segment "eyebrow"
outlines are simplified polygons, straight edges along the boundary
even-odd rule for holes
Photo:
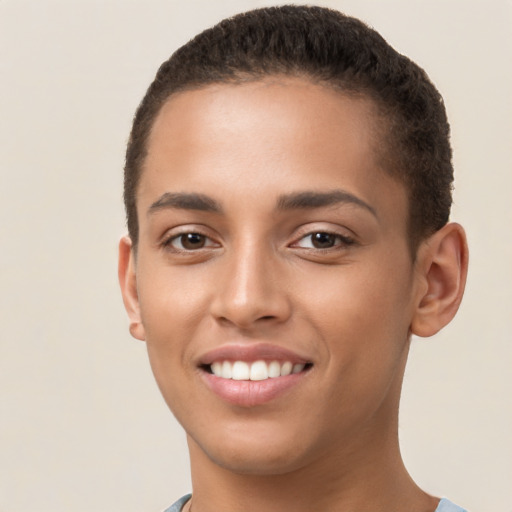
[[[278,198],[277,205],[277,210],[311,209],[336,205],[344,203],[353,204],[365,209],[377,217],[377,213],[375,209],[363,200],[352,194],[346,191],[339,190],[325,192],[311,191],[304,191],[282,195]],[[195,193],[174,193],[166,192],[148,208],[148,214],[164,209],[177,209],[194,210],[218,213],[222,213],[222,208],[218,202],[207,195]]]
[[[334,206],[341,203],[347,203],[362,207],[377,217],[377,212],[372,206],[356,196],[344,190],[335,190],[326,192],[306,191],[288,194],[280,196],[277,203],[277,208],[280,210],[305,209],[311,209],[330,206]]]
[[[195,193],[172,193],[166,192],[158,200],[151,204],[148,210],[148,214],[153,213],[159,210],[171,208],[175,209],[196,210],[210,212],[221,213],[222,209],[218,202],[206,195]]]

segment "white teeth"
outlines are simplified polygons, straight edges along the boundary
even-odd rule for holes
[[[299,373],[304,369],[305,365],[303,364],[295,364],[293,367],[292,373],[294,374]]]
[[[241,361],[237,361],[233,363],[232,372],[232,380],[250,380],[250,368],[248,363]]]
[[[230,362],[228,361],[224,361],[222,364],[222,375],[221,373],[222,378],[228,379],[232,378],[232,366]]]
[[[248,363],[243,361],[217,361],[211,364],[211,371],[214,375],[225,379],[258,381],[270,378],[276,378],[281,376],[285,376],[302,372],[306,365],[301,363],[293,364],[288,361],[281,363],[277,361],[266,362],[261,359],[252,363]]]
[[[277,361],[272,361],[268,366],[268,376],[271,378],[275,378],[280,376],[281,374],[281,366],[279,362]]]
[[[255,381],[268,379],[269,377],[267,365],[264,361],[257,361],[251,364],[250,371],[250,380]]]
[[[293,367],[292,363],[290,362],[286,362],[282,365],[280,373],[281,376],[286,376],[291,374]]]
[[[220,377],[222,376],[222,370],[223,364],[220,362],[213,362],[211,366],[212,373],[217,376]]]

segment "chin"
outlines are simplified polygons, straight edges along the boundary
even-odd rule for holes
[[[303,465],[295,458],[280,456],[276,456],[273,454],[266,454],[262,456],[261,452],[252,454],[244,453],[231,454],[230,456],[215,454],[207,454],[216,465],[231,472],[243,475],[267,476],[287,474],[297,470]]]
[[[304,447],[302,443],[294,441],[288,435],[286,439],[277,439],[275,435],[269,434],[258,441],[257,436],[244,439],[232,437],[225,435],[222,442],[195,443],[197,448],[203,452],[211,462],[224,469],[237,474],[267,476],[285,474],[295,471],[307,464],[308,455],[302,450],[299,451],[298,447]]]

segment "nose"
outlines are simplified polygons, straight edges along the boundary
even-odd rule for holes
[[[272,250],[264,251],[249,243],[245,247],[235,251],[224,261],[224,271],[219,274],[218,287],[210,307],[212,315],[221,323],[233,325],[243,330],[249,330],[267,325],[283,323],[289,318],[292,310],[282,272],[279,268],[278,256]]]

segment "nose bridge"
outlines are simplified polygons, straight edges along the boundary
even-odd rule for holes
[[[243,328],[248,328],[255,322],[262,320],[284,321],[288,317],[290,310],[288,299],[285,294],[283,288],[279,286],[279,268],[278,256],[270,245],[264,242],[259,242],[252,237],[246,236],[235,244],[226,254],[225,269],[217,291],[213,306],[214,315],[220,319],[226,320]]]
[[[271,257],[268,250],[265,250],[252,240],[247,240],[237,248],[239,250],[233,253],[233,268],[234,274],[231,282],[233,297],[236,303],[243,304],[257,303],[265,295],[269,292],[272,284]]]

